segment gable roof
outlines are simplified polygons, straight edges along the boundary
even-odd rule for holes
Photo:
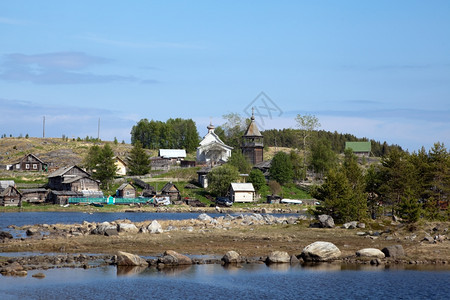
[[[47,164],[44,162],[35,155],[30,153],[28,154],[27,154],[18,162],[21,162],[25,160],[28,156],[31,156],[36,160],[42,164]]]
[[[13,186],[8,186],[7,188],[0,192],[0,196],[4,197],[5,196],[12,196],[12,193],[15,191],[17,195],[22,196],[22,194]]]
[[[159,156],[165,158],[185,158],[186,156],[186,150],[184,149],[160,149],[159,152]]]
[[[346,142],[345,145],[345,149],[352,149],[354,153],[355,152],[371,152],[371,143],[370,141],[368,142]]]
[[[63,176],[69,171],[73,168],[76,168],[85,173],[87,177],[90,177],[90,174],[83,170],[79,167],[75,165],[70,166],[64,167],[63,167],[55,171],[48,175],[48,178]]]
[[[119,190],[123,190],[128,186],[129,186],[134,189],[136,188],[130,183],[124,183],[118,188],[116,189]]]
[[[179,189],[176,186],[176,185],[171,182],[169,182],[162,188],[161,192],[173,192],[172,189],[173,188],[175,188],[179,193]]]
[[[255,190],[252,183],[231,183],[231,189],[236,192],[255,192]]]
[[[119,162],[123,164],[125,166],[127,166],[127,164],[124,160],[119,157],[115,156],[117,157],[112,158],[114,159],[116,163]]]

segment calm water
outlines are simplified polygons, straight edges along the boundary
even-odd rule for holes
[[[107,221],[109,222],[121,219],[127,219],[133,222],[139,222],[149,220],[177,220],[194,219],[198,217],[201,213],[161,213],[141,212],[137,213],[125,212],[98,212],[94,213],[72,212],[8,212],[6,213],[0,213],[0,230],[12,224],[18,226],[38,224],[67,224],[82,223],[83,221],[94,222],[102,222]],[[299,216],[299,214],[273,214],[273,216]],[[213,214],[207,213],[212,217],[224,216],[226,214]],[[236,216],[241,214],[230,214]]]
[[[429,267],[420,271],[413,269],[387,269],[383,267],[365,266],[333,265],[326,264],[315,267],[292,266],[287,265],[272,267],[257,264],[255,265],[245,265],[241,268],[226,268],[219,265],[195,265],[180,269],[173,269],[162,271],[147,268],[141,269],[118,269],[112,266],[86,270],[80,269],[55,269],[43,271],[47,277],[42,279],[32,278],[31,274],[39,271],[29,272],[28,277],[0,277],[0,299],[7,299],[383,299],[448,299],[450,291],[450,272]]]

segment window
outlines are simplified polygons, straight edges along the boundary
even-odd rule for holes
[[[20,164],[16,164],[16,169],[20,169]]]
[[[33,169],[35,170],[39,169],[38,168],[37,164],[33,164]]]
[[[27,170],[30,169],[30,164],[26,164],[25,167]]]

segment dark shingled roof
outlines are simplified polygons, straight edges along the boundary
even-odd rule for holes
[[[251,137],[262,137],[262,135],[259,130],[256,124],[254,116],[252,115],[250,124],[249,125],[247,128],[246,132],[245,132],[244,136]]]

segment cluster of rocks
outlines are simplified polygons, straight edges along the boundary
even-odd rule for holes
[[[102,265],[106,265],[110,263],[110,255],[90,255],[80,254],[76,255],[70,254],[60,254],[58,255],[41,255],[22,257],[14,257],[0,263],[0,274],[8,276],[26,276],[29,270],[43,269],[44,270],[54,268],[86,268],[97,267]]]
[[[311,223],[309,227],[316,228],[333,228],[336,226],[334,220],[330,215],[323,214],[318,216],[316,222]],[[346,229],[365,228],[365,223],[355,221],[351,221],[346,223],[342,225],[342,228]]]

